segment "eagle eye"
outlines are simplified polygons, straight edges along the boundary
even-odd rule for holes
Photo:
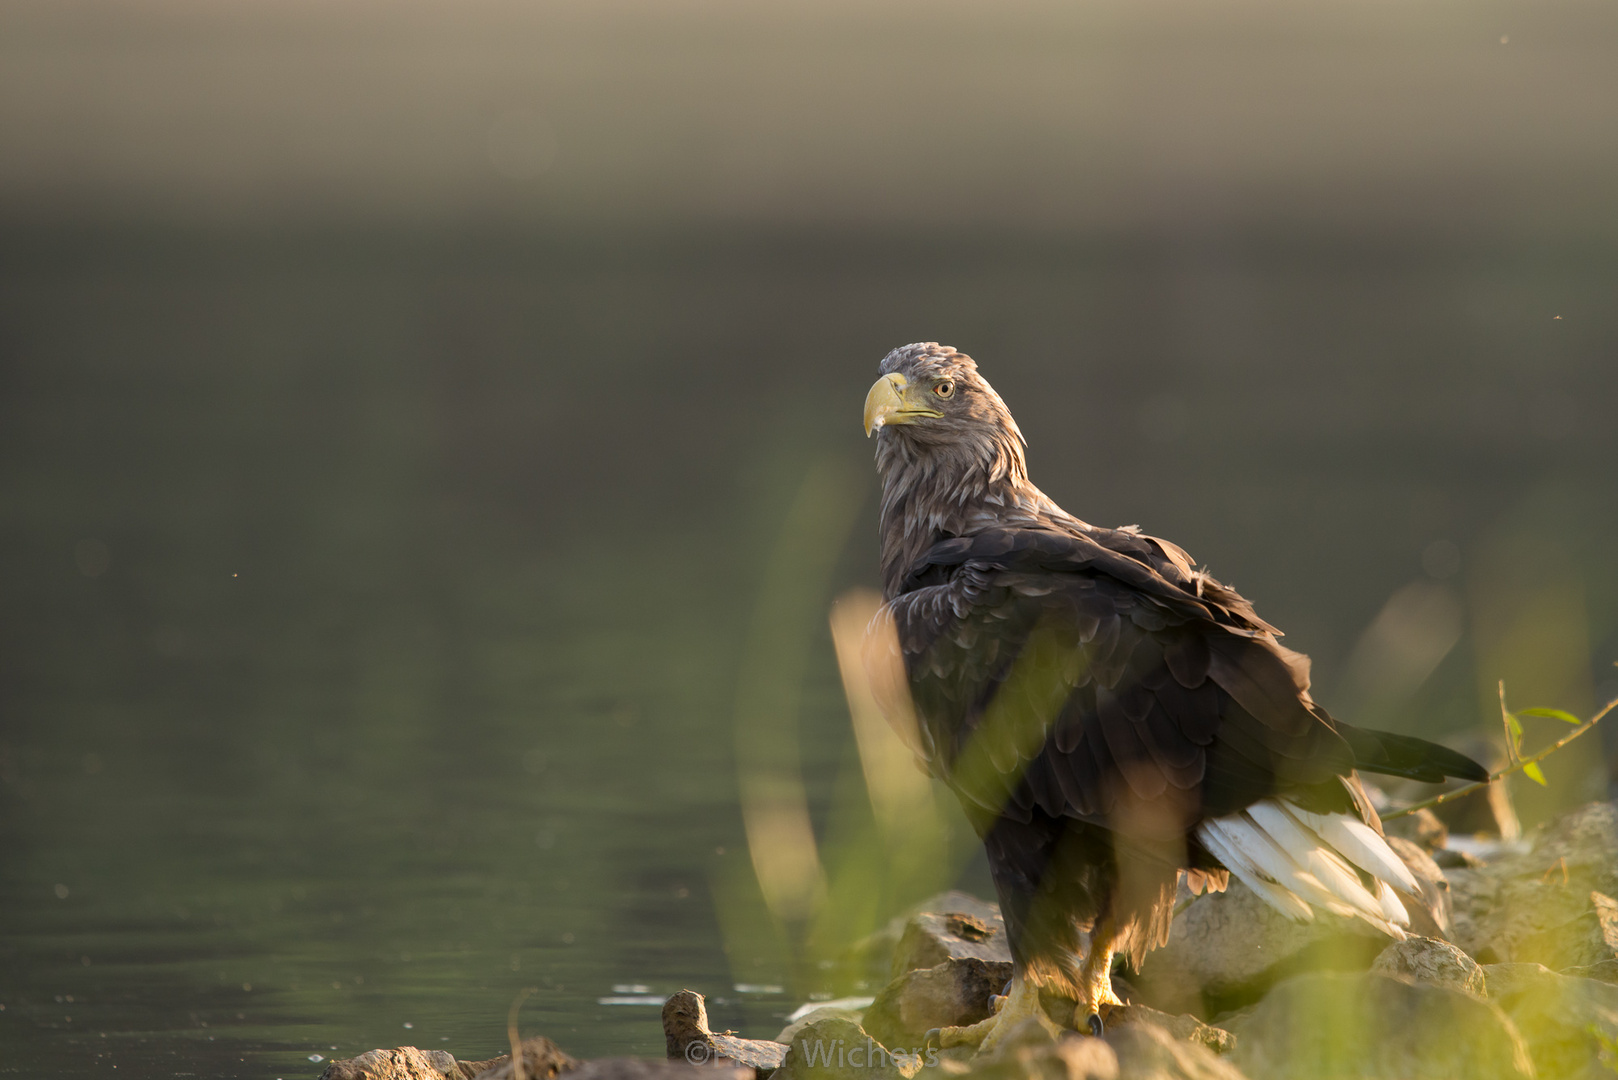
[[[954,391],[954,384],[946,380],[937,384],[934,388],[934,393],[943,398],[948,398],[952,396]]]

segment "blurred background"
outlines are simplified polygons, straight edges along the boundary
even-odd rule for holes
[[[0,20],[0,1073],[314,1077],[325,1059],[405,1043],[476,1059],[500,1052],[509,1002],[534,986],[522,1023],[579,1055],[662,1052],[656,1004],[682,985],[708,992],[716,1026],[766,1038],[805,995],[850,991],[822,961],[932,889],[988,886],[958,811],[925,787],[873,784],[896,760],[869,726],[851,725],[827,619],[834,597],[875,582],[875,481],[858,414],[879,357],[898,343],[940,339],[974,355],[1022,423],[1035,481],[1077,516],[1174,538],[1314,657],[1317,697],[1354,722],[1453,740],[1499,732],[1498,679],[1512,704],[1588,713],[1618,692],[1618,434],[1618,7],[1594,0],[1432,2],[745,3],[4,0]],[[1548,788],[1512,781],[1525,825],[1608,790],[1596,735],[1547,761]],[[1529,746],[1567,729],[1530,720]]]

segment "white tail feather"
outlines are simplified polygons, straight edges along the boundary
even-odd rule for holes
[[[1323,840],[1351,862],[1380,879],[1398,885],[1403,891],[1413,894],[1419,893],[1419,886],[1412,874],[1376,831],[1357,819],[1346,814],[1321,815],[1306,811],[1294,804],[1283,803],[1287,810],[1321,836]]]
[[[1297,894],[1308,903],[1344,917],[1351,917],[1358,912],[1323,885],[1309,870],[1299,865],[1275,840],[1244,813],[1218,819],[1217,824],[1224,839],[1243,854],[1269,878],[1280,886]]]
[[[1211,820],[1202,823],[1197,829],[1198,838],[1216,858],[1254,892],[1279,911],[1298,921],[1313,921],[1313,911],[1307,903],[1295,894],[1266,878],[1257,866],[1226,842],[1215,821]]]
[[[1391,923],[1407,928],[1410,924],[1409,916],[1407,911],[1393,889],[1387,882],[1379,880],[1379,899],[1384,915]]]
[[[1344,859],[1322,842],[1320,837],[1300,824],[1279,805],[1267,800],[1250,806],[1247,815],[1301,867],[1307,870],[1335,897],[1353,906],[1357,912],[1375,919],[1383,919],[1382,905],[1366,888]]]
[[[1197,837],[1221,863],[1273,907],[1292,918],[1305,921],[1312,918],[1312,905],[1341,916],[1359,918],[1400,939],[1410,918],[1389,882],[1413,893],[1419,890],[1410,872],[1374,830],[1346,814],[1316,814],[1279,800],[1262,800],[1241,813],[1204,821],[1197,828]],[[1374,892],[1366,887],[1353,867],[1360,867],[1376,879]]]

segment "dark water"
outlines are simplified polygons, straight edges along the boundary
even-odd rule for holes
[[[809,804],[834,860],[837,817],[859,775],[822,612],[836,591],[874,580],[874,489],[857,415],[877,358],[893,344],[936,337],[976,355],[1029,434],[1034,478],[1080,517],[1169,535],[1247,593],[1316,660],[1317,687],[1330,708],[1358,705],[1384,725],[1441,736],[1488,729],[1495,680],[1505,676],[1516,702],[1583,710],[1618,691],[1614,398],[1618,377],[1618,251],[1583,246],[1515,248],[1406,237],[1204,238],[794,234],[627,238],[13,233],[0,244],[0,1072],[51,1075],[313,1077],[325,1058],[406,1042],[475,1059],[499,1052],[513,995],[534,986],[522,1023],[581,1055],[661,1052],[656,1008],[597,1001],[695,986],[713,996],[716,1023],[765,1037],[802,995],[826,986],[726,928],[715,891],[750,874],[736,792],[736,689],[761,617],[806,621],[799,720]],[[811,468],[834,469],[855,517],[802,611],[757,612],[761,576],[794,494]],[[1413,684],[1387,676],[1364,635],[1395,594],[1417,582],[1458,613],[1457,634]],[[1529,819],[1600,790],[1605,774],[1594,742],[1551,762],[1551,790],[1522,793]],[[961,857],[939,874],[981,883]]]

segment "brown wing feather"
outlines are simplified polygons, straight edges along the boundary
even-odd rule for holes
[[[1234,593],[1195,575],[1183,553],[1134,534],[1119,534],[1119,552],[1089,537],[1073,538],[1043,530],[1005,530],[943,542],[922,558],[892,605],[920,718],[936,751],[933,769],[981,808],[1022,817],[1033,809],[1105,825],[1121,797],[1148,802],[1175,791],[1187,830],[1201,816],[1228,813],[1271,795],[1316,785],[1353,770],[1353,754],[1308,696],[1307,676]]]

